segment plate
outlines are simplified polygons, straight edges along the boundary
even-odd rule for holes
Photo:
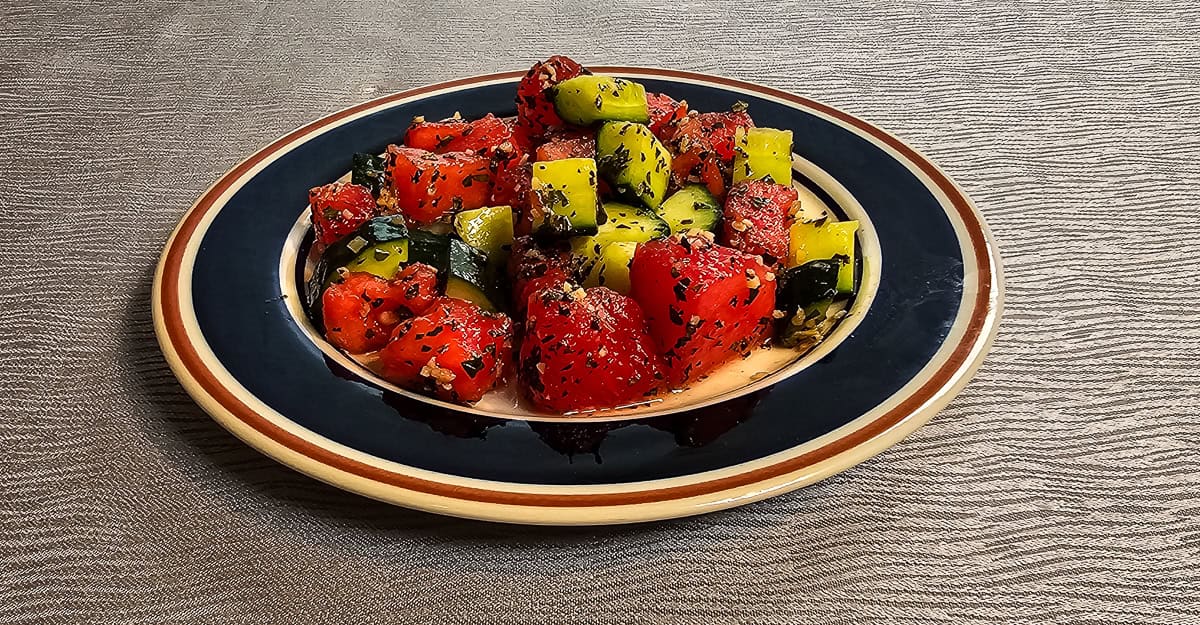
[[[417,88],[354,106],[297,129],[247,158],[208,189],[183,218],[166,245],[155,276],[152,300],[156,333],[168,363],[189,394],[219,423],[262,452],[314,478],[376,499],[436,513],[487,520],[539,524],[608,524],[678,517],[741,505],[800,487],[854,466],[900,440],[930,418],[961,390],[982,360],[996,332],[1002,297],[998,257],[983,220],[964,193],[930,161],[888,133],[830,106],[764,86],[684,71],[627,67],[591,67],[596,72],[628,77],[687,101],[697,110],[726,110],[737,101],[747,102],[757,124],[794,131],[796,177],[812,195],[840,216],[862,219],[863,287],[835,335],[786,373],[752,381],[697,408],[613,418],[553,419],[498,417],[487,411],[439,404],[370,381],[324,350],[303,321],[294,285],[307,189],[343,176],[352,152],[379,152],[400,137],[412,117],[511,115],[518,71],[481,76]]]

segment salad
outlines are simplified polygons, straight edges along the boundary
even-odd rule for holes
[[[396,385],[451,402],[470,405],[501,387],[517,386],[521,398],[539,410],[566,414],[638,405],[689,388],[723,366],[760,348],[795,350],[797,356],[817,344],[845,312],[835,303],[855,293],[855,221],[840,221],[802,204],[792,180],[792,132],[756,126],[745,103],[726,111],[702,112],[631,80],[592,73],[567,57],[555,56],[534,65],[516,87],[516,117],[414,119],[399,144],[389,145],[384,155],[354,154],[349,178],[310,190],[312,248],[304,285],[309,313],[327,341]]]

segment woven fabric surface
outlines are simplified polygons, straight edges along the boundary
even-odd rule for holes
[[[1200,623],[1200,156],[1200,10],[1193,2],[939,1],[923,3],[682,0],[658,4],[546,0],[521,3],[175,2],[46,2],[0,3],[0,622],[5,623],[664,623]],[[800,93],[849,111],[892,131],[941,165],[974,198],[1000,243],[1007,280],[1006,311],[996,346],[973,382],[940,416],[899,445],[861,466],[798,492],[710,516],[621,528],[546,529],[510,527],[436,517],[376,503],[315,482],[252,451],[205,416],[166,369],[150,324],[149,291],[153,266],[169,232],[195,197],[235,162],[286,131],[345,106],[420,84],[521,67],[555,52],[593,63],[648,65],[718,73]]]

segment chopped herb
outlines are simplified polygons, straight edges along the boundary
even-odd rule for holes
[[[481,357],[477,356],[468,360],[464,360],[461,364],[461,366],[464,371],[469,377],[474,378],[480,371],[484,369],[484,363]]]

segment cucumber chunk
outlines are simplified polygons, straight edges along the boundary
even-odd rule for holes
[[[387,279],[392,278],[400,264],[407,259],[409,232],[404,218],[398,214],[373,218],[362,225],[351,235],[344,238],[326,249],[325,254],[330,272],[345,266],[349,271],[366,271]]]
[[[792,131],[786,131],[769,128],[739,128],[734,136],[736,144],[732,179],[734,184],[747,180],[769,180],[778,184],[790,186],[792,182]]]
[[[596,234],[584,237],[573,237],[571,241],[572,253],[582,259],[581,270],[585,274],[593,268],[602,258],[606,247],[615,242],[643,242],[655,239],[665,238],[671,234],[669,226],[652,210],[615,202],[608,202],[603,205],[606,221],[599,226]]]
[[[390,279],[395,276],[400,266],[408,259],[408,239],[400,239],[384,242],[366,247],[354,257],[354,259],[344,265],[347,270],[353,272],[367,272],[386,279]]]
[[[463,211],[455,215],[453,222],[455,231],[464,242],[486,253],[491,260],[498,260],[512,247],[514,232],[512,208],[508,206],[495,206]]]
[[[582,75],[562,82],[553,87],[550,95],[559,116],[565,121],[574,125],[587,126],[599,121],[624,121],[648,123],[650,119],[645,89],[641,84],[623,79],[600,75]]]
[[[776,339],[781,345],[806,350],[812,348],[830,332],[838,319],[845,315],[844,311],[830,314],[832,302],[836,298],[841,262],[837,259],[825,260],[813,260],[799,266],[786,269],[779,276],[779,283],[776,295],[776,308],[783,314],[777,325]]]
[[[845,294],[854,293],[855,236],[859,226],[858,221],[842,221],[840,222],[808,223],[796,223],[791,226],[788,266],[798,266],[812,260],[837,259],[841,261],[837,285],[838,293]]]
[[[628,122],[608,122],[601,127],[597,136],[597,164],[601,175],[613,185],[615,193],[624,198],[640,202],[651,208],[657,208],[665,198],[671,167],[671,154],[645,125]]]
[[[693,229],[715,232],[719,225],[722,215],[722,209],[720,204],[704,185],[692,184],[681,188],[663,202],[657,209],[658,214],[669,226],[672,234],[684,232]]]
[[[799,311],[808,309],[825,300],[830,300],[836,296],[841,264],[839,259],[809,261],[799,266],[787,268],[780,274],[776,298],[776,308],[782,311],[789,318]]]
[[[586,238],[598,239],[604,242],[619,241],[632,241],[641,242],[661,238],[665,238],[671,234],[669,226],[654,210],[617,202],[604,202],[603,207],[606,218],[604,223],[599,226],[596,234]]]
[[[352,234],[327,247],[315,263],[311,274],[305,282],[304,295],[314,319],[319,319],[321,296],[332,280],[337,277],[339,269],[368,272],[386,279],[393,278],[400,265],[407,259],[410,232],[403,217],[398,214],[373,218],[362,225]]]
[[[593,159],[573,158],[533,163],[532,184],[532,209],[535,230],[540,234],[563,236],[589,235],[595,233],[602,215],[599,211],[599,197],[597,189],[597,164]]]
[[[446,281],[445,294],[449,297],[453,297],[473,302],[488,311],[496,311],[498,301],[496,285],[492,278],[487,256],[484,252],[456,239],[450,239],[449,248],[449,267]]]
[[[602,248],[597,262],[592,266],[583,283],[584,287],[604,286],[623,294],[628,294],[630,290],[630,268],[634,254],[639,243],[632,241],[617,241],[609,244]]]
[[[487,254],[448,234],[439,234],[414,229],[411,233],[409,260],[432,266],[438,273],[444,295],[474,302],[486,310],[497,310],[503,301],[500,285],[496,279],[494,265],[490,263]]]

